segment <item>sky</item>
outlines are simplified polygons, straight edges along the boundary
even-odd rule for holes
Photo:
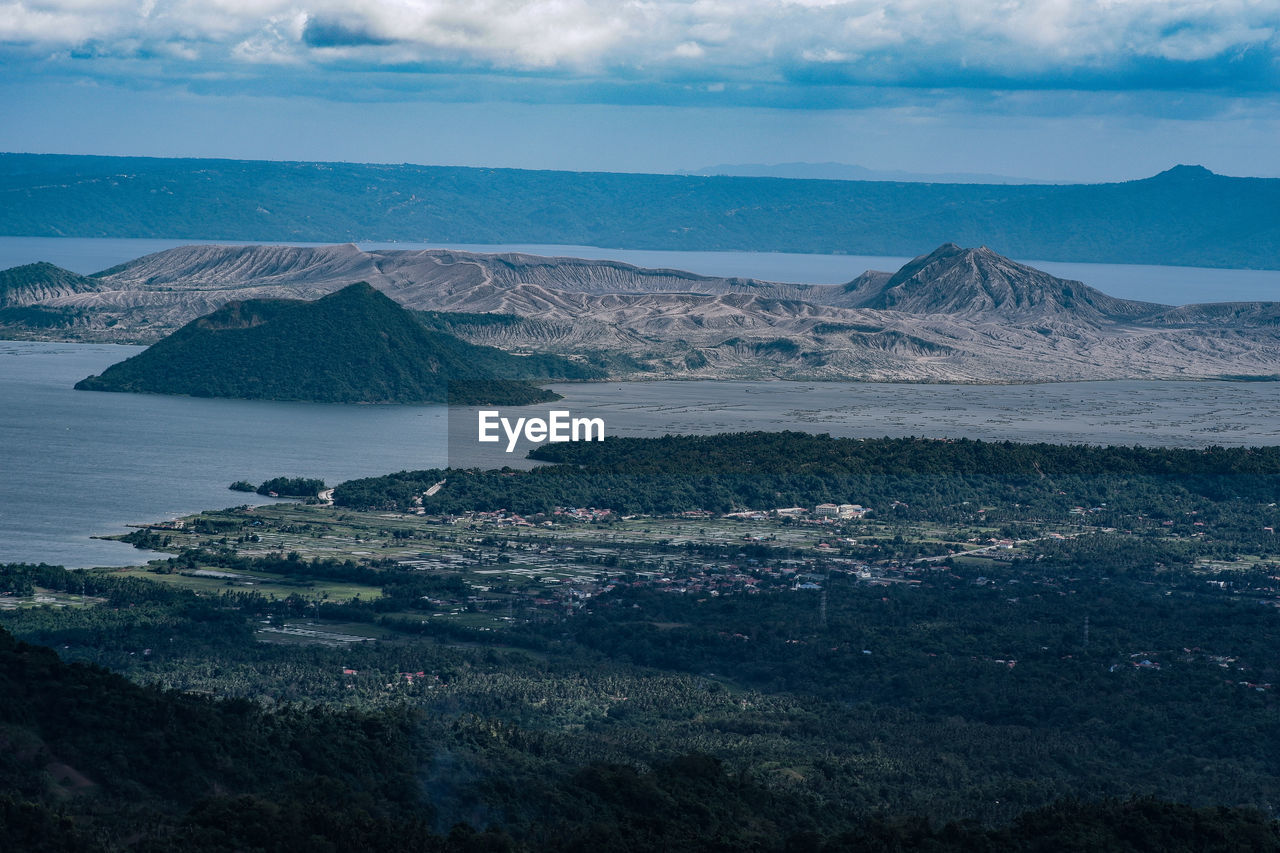
[[[0,0],[0,151],[414,163],[572,170],[675,172],[726,163],[837,162],[922,173],[977,172],[1051,181],[1109,181],[1146,177],[1178,163],[1199,163],[1223,174],[1280,176],[1280,0],[627,0],[24,0]]]

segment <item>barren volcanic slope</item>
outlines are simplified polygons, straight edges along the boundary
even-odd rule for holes
[[[189,246],[147,256],[96,275],[94,292],[55,292],[23,302],[46,310],[79,312],[75,327],[43,335],[102,340],[152,340],[236,298],[315,298],[362,279],[410,309],[466,313],[435,321],[466,340],[512,350],[570,354],[603,351],[634,377],[785,378],[987,382],[1050,381],[1114,378],[1185,378],[1280,374],[1280,309],[1270,302],[1175,307],[1119,299],[1012,261],[990,250],[946,244],[892,272],[868,272],[846,285],[816,286],[709,277],[671,270],[649,270],[615,262],[511,254],[491,255],[439,250],[365,252],[350,244],[317,248]],[[28,327],[10,333],[39,334]]]
[[[97,279],[80,275],[45,262],[39,262],[0,271],[0,307],[28,305],[42,300],[85,292],[92,292],[102,289],[102,283]]]
[[[40,330],[65,329],[74,325],[88,323],[89,319],[85,313],[73,307],[53,308],[35,304],[42,301],[101,289],[102,285],[97,279],[77,274],[48,263],[40,262],[0,271],[0,328],[13,327]]]
[[[1042,271],[1009,260],[984,247],[968,250],[949,242],[928,255],[914,259],[892,275],[870,272],[841,289],[844,295],[841,305],[923,314],[943,314],[965,318],[998,317],[1037,320],[1059,317],[1081,321],[1102,322],[1143,317],[1167,307],[1158,304],[1117,299],[1078,282],[1060,279]]]

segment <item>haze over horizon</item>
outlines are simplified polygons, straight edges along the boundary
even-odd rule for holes
[[[1184,170],[1200,170],[1223,177],[1254,178],[1280,178],[1268,175],[1232,174],[1217,172],[1198,163],[1171,163],[1166,167],[1153,172],[1096,180],[1055,180],[981,172],[920,172],[897,169],[873,169],[857,164],[834,162],[740,163],[710,165],[694,169],[546,168],[482,164],[328,158],[314,159],[280,156],[239,157],[216,155],[173,155],[45,152],[37,151],[0,150],[0,156],[18,155],[126,158],[142,157],[163,160],[200,160],[252,163],[307,163],[362,166],[401,166],[430,168],[533,171],[547,171],[584,174],[672,175],[682,177],[733,177],[912,183],[1016,185],[1060,185],[1120,183],[1145,180]]]
[[[721,164],[849,164],[876,171],[927,174],[979,173],[1048,182],[1104,182],[1148,177],[1180,163],[1200,164],[1223,175],[1280,176],[1280,13],[1273,3],[1254,2],[986,0],[957,6],[934,0],[780,0],[616,2],[313,0],[222,0],[215,7],[181,0],[0,2],[0,111],[0,151],[402,163],[623,172],[690,172]]]

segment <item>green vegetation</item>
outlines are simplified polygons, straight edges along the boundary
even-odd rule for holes
[[[88,316],[82,309],[63,307],[25,306],[0,307],[0,326],[33,329],[63,329],[74,325]]]
[[[1148,179],[1115,184],[999,186],[554,172],[450,167],[0,154],[0,191],[21,195],[24,204],[0,207],[0,234],[301,241],[422,241],[448,243],[536,243],[653,249],[809,252],[912,256],[944,242],[991,246],[1007,256],[1067,261],[1274,268],[1280,249],[1273,211],[1280,207],[1280,180],[1222,177],[1197,167],[1179,167]]]
[[[876,851],[909,849],[955,850],[1130,850],[1280,849],[1278,828],[1255,810],[1197,809],[1146,800],[1085,805],[1069,802],[1023,816],[1006,828],[989,830],[969,824],[936,827],[915,818],[828,819],[843,829],[827,836],[802,828],[813,811],[793,795],[775,793],[729,772],[712,756],[694,753],[659,762],[644,772],[625,765],[591,764],[566,777],[540,780],[528,799],[537,802],[545,816],[516,836],[495,828],[480,832],[461,822],[445,832],[433,832],[435,809],[426,791],[448,791],[453,761],[435,752],[441,744],[423,738],[429,719],[408,709],[373,714],[315,709],[272,712],[245,701],[215,702],[203,697],[144,689],[98,667],[64,663],[50,650],[21,643],[0,629],[0,729],[14,746],[0,769],[0,846],[29,853],[60,851],[172,850],[201,851],[251,850],[309,853],[318,849],[476,853],[480,851],[781,850]],[[423,764],[432,767],[424,781],[417,773]]]
[[[367,845],[426,835],[420,819],[400,816],[420,803],[413,781],[415,760],[423,754],[412,737],[412,718],[387,712],[374,716],[342,711],[275,715],[248,703],[216,703],[206,698],[143,689],[96,667],[63,664],[52,651],[16,642],[8,633],[0,630],[0,729],[10,747],[0,768],[0,845],[9,850],[116,850],[130,848],[139,830],[147,835],[146,849],[229,850],[228,837],[266,831],[277,850],[301,824],[339,849],[368,849]]]
[[[190,323],[141,353],[75,385],[76,389],[327,402],[421,403],[446,402],[521,405],[558,399],[558,395],[531,385],[526,379],[574,379],[598,376],[598,371],[546,354],[532,361],[491,348],[472,345],[446,333],[427,330],[406,310],[367,284],[357,283],[316,301],[258,300],[231,303]]]
[[[248,481],[243,480],[239,480],[234,482],[228,487],[230,490],[244,492],[256,492],[256,487]]]
[[[1182,450],[900,439],[859,440],[795,433],[745,433],[719,436],[669,436],[659,439],[610,438],[603,442],[547,443],[532,450],[531,458],[560,464],[517,473],[497,471],[417,471],[348,481],[335,489],[335,504],[360,509],[407,509],[420,503],[436,512],[506,509],[523,514],[547,512],[556,505],[610,508],[622,514],[642,513],[661,514],[693,510],[767,509],[828,501],[842,502],[854,495],[885,504],[899,498],[909,506],[894,509],[907,517],[947,519],[955,515],[956,494],[962,489],[974,503],[1002,500],[1015,491],[1040,512],[1063,518],[1077,503],[1113,505],[1122,493],[1138,490],[1170,511],[1183,494],[1209,500],[1244,495],[1269,502],[1280,499],[1280,448]],[[421,493],[448,475],[449,487],[427,501]]]
[[[377,585],[327,577],[322,569],[289,573],[272,571],[254,566],[229,569],[216,558],[202,560],[194,557],[148,569],[119,569],[111,574],[118,578],[141,578],[197,593],[218,596],[228,592],[247,592],[270,598],[333,602],[337,603],[355,600],[373,601],[381,597],[382,593]]]
[[[31,565],[0,566],[0,622],[19,640],[53,647],[63,660],[0,640],[0,674],[37,663],[45,695],[0,683],[0,737],[25,746],[0,766],[0,804],[28,837],[140,849],[348,849],[360,832],[389,850],[1054,850],[1280,850],[1274,795],[1280,788],[1279,544],[1274,534],[1280,450],[1171,450],[904,440],[856,442],[796,434],[747,434],[546,446],[538,453],[562,463],[525,472],[421,472],[443,488],[426,497],[410,473],[340,485],[377,510],[283,503],[210,512],[136,535],[174,555],[142,569],[81,572]],[[858,501],[864,517],[729,515],[685,505],[699,496],[755,508]],[[670,510],[630,516],[604,507],[663,504]],[[617,502],[569,509],[593,487]],[[173,769],[142,766],[158,749],[171,750]],[[512,507],[547,499],[549,510],[519,515]],[[144,688],[69,662],[109,667]],[[138,725],[98,724],[99,708]],[[244,741],[241,726],[265,728]]]
[[[696,469],[723,474],[744,471],[767,474],[791,471],[884,475],[910,473],[949,476],[995,473],[1005,477],[1043,477],[1102,473],[1193,476],[1280,473],[1280,447],[1182,449],[1153,447],[1031,444],[960,439],[834,439],[829,436],[795,432],[755,432],[701,436],[668,436],[658,439],[614,438],[604,442],[576,442],[539,445],[530,458],[601,469],[661,472]]]
[[[323,480],[311,478],[305,478],[275,477],[264,482],[256,488],[256,493],[262,495],[269,495],[281,497],[296,497],[305,498],[318,496],[326,488]]]
[[[413,312],[426,328],[453,333],[460,329],[471,329],[498,326],[515,326],[525,322],[525,318],[512,314],[495,313],[451,312],[421,310]]]

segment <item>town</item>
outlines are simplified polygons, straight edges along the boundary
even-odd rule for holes
[[[190,518],[144,525],[122,538],[142,547],[200,555],[202,560],[175,570],[165,561],[118,572],[215,594],[235,589],[311,601],[375,600],[382,594],[376,584],[278,576],[267,572],[226,568],[225,554],[247,559],[288,556],[302,560],[351,560],[415,573],[440,582],[401,618],[472,631],[502,630],[516,623],[544,622],[592,612],[603,595],[643,589],[701,600],[733,595],[792,594],[812,596],[815,614],[825,608],[830,581],[873,586],[912,588],[925,582],[952,583],[964,569],[968,584],[1018,592],[1037,587],[1058,594],[1074,594],[1069,578],[1011,573],[1011,567],[1041,558],[1040,547],[1085,536],[1124,536],[1124,531],[1090,522],[1094,511],[1073,507],[1067,523],[1045,524],[1019,538],[1003,534],[999,525],[951,527],[934,523],[908,523],[879,517],[873,509],[854,503],[832,503],[719,513],[693,509],[668,516],[624,516],[602,507],[556,507],[551,513],[526,516],[504,510],[432,515],[418,505],[408,512],[356,512],[322,504],[282,502],[204,512]],[[1258,561],[1201,561],[1206,584],[1219,589],[1240,586],[1280,607],[1274,564]],[[259,629],[259,640],[339,644],[370,639],[359,629],[348,635],[308,618],[283,631],[280,624]],[[1235,580],[1241,568],[1253,570],[1249,584]],[[1167,532],[1165,521],[1151,522]]]

